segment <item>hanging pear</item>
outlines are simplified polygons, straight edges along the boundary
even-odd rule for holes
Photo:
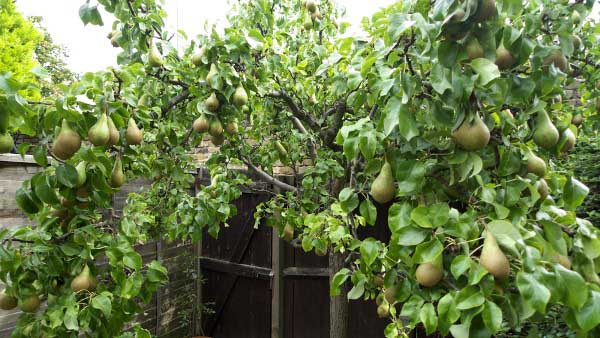
[[[392,172],[391,166],[386,160],[381,169],[379,174],[372,183],[370,193],[374,200],[381,204],[384,204],[392,201],[395,196],[395,184]]]
[[[199,133],[204,133],[208,131],[209,129],[209,122],[207,118],[203,115],[202,115],[193,122],[193,130]]]
[[[385,318],[389,317],[390,311],[390,304],[384,299],[381,303],[377,308],[377,313],[379,318]]]
[[[57,137],[55,138],[52,146],[52,150],[55,156],[62,160],[67,160],[73,156],[81,147],[81,138],[78,133],[71,129],[67,121],[63,119],[61,127]]]
[[[490,137],[490,132],[487,126],[477,114],[471,124],[466,118],[458,128],[452,133],[452,138],[456,144],[465,150],[470,151],[478,151],[483,149],[489,143]]]
[[[15,297],[11,296],[6,293],[6,289],[0,293],[0,309],[8,311],[13,309],[17,306],[18,302],[18,301]]]
[[[76,167],[77,177],[77,187],[80,187],[84,185],[87,179],[87,175],[86,170],[87,163],[85,161],[81,161]]]
[[[225,126],[225,132],[229,134],[230,135],[234,135],[238,133],[238,125],[236,120],[228,122]]]
[[[211,123],[208,131],[211,136],[215,137],[222,136],[224,130],[223,129],[222,122],[221,124],[220,120],[217,119],[211,122]]]
[[[206,49],[204,45],[197,53],[193,55],[191,59],[193,65],[194,64],[196,66],[201,66],[203,63],[202,59],[203,59]]]
[[[579,113],[572,117],[571,123],[576,126],[580,126],[584,121],[583,115]]]
[[[566,58],[562,53],[562,52],[558,50],[554,50],[544,59],[543,64],[545,66],[552,64],[563,72],[566,73],[568,69],[568,62]]]
[[[420,264],[417,268],[415,274],[416,279],[419,284],[425,287],[433,287],[439,283],[443,276],[442,259],[441,254],[437,259],[432,262],[428,262]]]
[[[133,118],[130,118],[128,122],[128,127],[126,131],[125,137],[128,144],[131,145],[140,145],[143,139],[143,135]]]
[[[114,123],[114,122],[110,116],[108,116],[107,121],[108,126],[109,130],[109,139],[107,143],[107,146],[113,146],[119,143],[120,137],[119,131],[116,127]]]
[[[505,48],[503,44],[500,44],[496,51],[496,58],[495,62],[499,69],[503,70],[508,69],[512,67],[516,61],[515,59],[508,49]]]
[[[215,146],[219,146],[223,144],[225,139],[223,134],[219,134],[221,135],[215,135],[217,136],[212,135],[210,136],[210,140],[213,145]]]
[[[317,7],[315,1],[311,0],[307,0],[304,5],[308,11],[312,13],[316,11],[317,9]]]
[[[113,169],[111,174],[110,183],[111,187],[116,188],[120,187],[124,184],[125,178],[123,171],[121,159],[119,156],[115,161]]]
[[[561,137],[559,144],[563,144],[560,150],[563,154],[571,150],[575,147],[576,139],[576,137],[573,131],[569,128],[567,128],[562,132]]]
[[[33,313],[37,311],[40,306],[41,303],[39,297],[36,295],[32,295],[23,299],[18,305],[20,310],[27,313]]]
[[[304,13],[303,23],[303,27],[305,30],[309,30],[312,29],[313,25],[313,23],[311,15],[308,13]]]
[[[556,127],[555,127],[547,113],[544,111],[539,112],[536,120],[535,129],[533,135],[533,139],[535,143],[539,146],[548,150],[550,150],[555,147],[558,142],[559,138],[559,133]]]
[[[218,70],[215,64],[213,64],[215,63],[211,64],[209,72],[206,77],[206,82],[210,85],[212,82],[214,77],[218,75]]]
[[[292,224],[288,223],[285,224],[283,231],[283,239],[288,242],[290,242],[294,237],[294,227]]]
[[[108,118],[106,113],[103,113],[94,125],[89,129],[88,134],[88,139],[93,145],[98,146],[103,146],[107,144],[110,138],[110,132],[108,124]]]
[[[92,274],[88,265],[85,265],[83,269],[72,281],[70,285],[72,292],[79,292],[83,290],[87,291],[91,291],[95,289],[97,285],[96,278]]]
[[[162,67],[163,63],[163,60],[161,55],[153,39],[150,43],[148,58],[148,64],[152,67]]]
[[[219,108],[220,104],[218,99],[215,93],[213,92],[205,101],[205,106],[208,111],[213,112],[217,111]]]
[[[248,103],[248,96],[243,86],[239,85],[236,89],[234,94],[233,97],[233,102],[237,107],[241,107]]]
[[[496,278],[503,279],[507,277],[510,273],[510,265],[508,259],[499,246],[495,238],[491,232],[487,231],[480,257],[480,264],[491,274]]]
[[[527,171],[528,173],[532,173],[536,175],[541,178],[545,177],[547,169],[547,167],[545,161],[530,150],[529,149],[527,156]]]
[[[470,39],[466,46],[466,51],[469,58],[471,60],[484,57],[484,51],[482,47],[477,38],[473,37],[474,38]]]
[[[3,153],[7,153],[11,152],[14,147],[14,141],[10,134],[6,133],[2,134],[0,134],[0,154]]]
[[[286,159],[288,155],[287,149],[284,146],[279,140],[275,141],[275,148],[276,150],[279,155],[280,159]]]
[[[478,2],[479,4],[476,14],[476,18],[479,22],[484,21],[488,20],[496,15],[496,4],[495,0],[483,0]]]

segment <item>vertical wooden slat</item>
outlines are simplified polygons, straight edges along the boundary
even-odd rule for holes
[[[195,256],[195,267],[196,271],[195,290],[196,300],[195,304],[203,304],[202,293],[202,275],[201,266],[202,246],[202,233],[200,239],[196,244],[194,248]],[[195,306],[193,310],[193,334],[198,335],[202,334],[202,310],[200,306]],[[203,168],[198,168],[195,182],[194,187],[194,195],[196,195],[200,188],[199,185],[201,184],[203,177]]]
[[[156,336],[160,336],[160,330],[162,314],[162,310],[161,308],[162,306],[161,293],[159,289],[156,293],[156,321],[155,334]],[[160,239],[156,241],[156,258],[159,263],[161,262],[162,256],[162,240]]]
[[[284,282],[283,275],[284,257],[283,242],[279,235],[279,229],[274,227],[272,230],[272,273],[273,271],[272,288],[271,321],[271,338],[282,338],[284,334],[284,303],[283,305],[284,297]],[[275,193],[279,193],[279,188],[273,187]]]

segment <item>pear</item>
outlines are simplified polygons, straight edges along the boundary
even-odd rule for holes
[[[315,1],[309,0],[305,3],[306,10],[307,8],[308,10],[308,11],[312,13],[316,11],[317,9],[317,7]]]
[[[390,311],[390,304],[386,301],[385,300],[378,306],[377,311],[377,313],[380,319],[381,318],[385,318],[389,317]]]
[[[120,32],[112,31],[113,32],[109,33],[109,38],[112,46],[116,48],[120,46],[118,41],[121,36],[121,34]]]
[[[56,157],[62,160],[67,160],[73,156],[81,147],[81,138],[78,133],[71,129],[67,121],[63,119],[61,128],[57,136],[54,140],[52,147],[52,151]]]
[[[248,96],[243,86],[239,85],[236,89],[234,94],[233,97],[233,102],[237,107],[241,107],[247,104],[248,100]]]
[[[546,199],[548,197],[549,193],[549,187],[545,179],[541,178],[536,182],[535,187],[538,192],[540,196],[540,200],[542,201]]]
[[[148,64],[152,67],[162,67],[163,63],[163,60],[161,55],[153,39],[150,43],[148,58]]]
[[[206,51],[206,48],[203,46],[197,53],[193,55],[191,59],[193,65],[194,64],[196,66],[201,66],[203,63],[202,58],[203,58]]]
[[[11,152],[14,147],[14,141],[10,134],[6,133],[2,134],[0,134],[0,153],[7,153]]]
[[[503,70],[508,69],[512,67],[516,61],[515,59],[508,49],[506,49],[502,44],[497,48],[496,53],[496,58],[495,62],[499,69]]]
[[[218,110],[220,105],[219,101],[215,93],[213,92],[205,101],[205,103],[204,103],[207,110],[211,112],[214,112]]]
[[[580,49],[583,44],[583,43],[580,37],[576,35],[573,35],[572,37],[574,50],[577,51]]]
[[[490,137],[490,132],[488,128],[477,114],[471,124],[466,117],[461,125],[452,134],[452,138],[456,144],[465,150],[470,151],[478,151],[483,149],[489,143]]]
[[[124,184],[125,178],[123,171],[121,158],[117,157],[115,161],[113,169],[111,174],[110,183],[111,187],[116,188],[120,187]]]
[[[471,60],[484,57],[484,51],[482,47],[477,38],[474,38],[470,39],[466,46],[466,51],[469,58]]]
[[[567,256],[562,255],[558,253],[555,253],[552,258],[554,262],[558,263],[567,269],[571,269],[572,265],[571,261],[570,260]]]
[[[213,78],[217,75],[218,75],[218,71],[216,66],[213,62],[213,64],[211,64],[209,72],[206,77],[206,82],[210,85],[212,82]]]
[[[396,286],[391,286],[390,288],[386,288],[384,292],[384,300],[391,304],[395,303],[396,301],[396,296],[397,290]]]
[[[499,247],[495,237],[488,230],[484,241],[483,248],[480,257],[480,264],[491,274],[498,279],[505,279],[510,273],[510,267],[509,260]]]
[[[290,241],[294,238],[294,226],[289,223],[288,223],[284,226],[283,233],[283,238],[284,240],[289,242]]]
[[[111,117],[109,116],[108,115],[107,122],[109,130],[109,139],[107,143],[107,146],[113,146],[119,143],[120,137],[119,131],[116,127]]]
[[[384,285],[384,279],[381,275],[377,274],[378,275],[374,275],[373,280],[374,285],[377,287],[383,287]]]
[[[579,25],[581,22],[581,17],[580,13],[576,10],[572,12],[571,18],[573,21],[574,25]]]
[[[18,300],[16,298],[5,293],[5,290],[0,293],[0,309],[5,310],[10,310],[14,309],[17,305],[18,304]]]
[[[223,133],[223,127],[219,119],[212,121],[211,123],[208,131],[211,136],[216,136],[214,137],[221,136]]]
[[[70,285],[72,291],[77,293],[83,290],[90,291],[94,290],[97,285],[97,282],[95,278],[91,273],[90,268],[86,264],[81,272],[73,279]]]
[[[564,55],[563,55],[561,51],[557,50],[554,50],[544,59],[543,64],[545,66],[552,64],[557,68],[561,70],[564,73],[566,73],[568,69],[568,62]]]
[[[85,161],[81,161],[76,167],[77,175],[77,187],[80,187],[84,185],[87,179],[87,175],[86,170],[87,163]]]
[[[496,5],[495,0],[480,0],[479,3],[476,14],[476,18],[479,22],[484,21],[488,20],[496,15]]]
[[[312,29],[313,25],[313,23],[311,15],[305,12],[303,22],[303,28],[306,30],[308,30]]]
[[[280,141],[275,141],[275,148],[281,159],[283,159],[287,158],[288,154],[287,150],[284,146]]]
[[[536,175],[541,178],[545,177],[547,169],[547,167],[545,161],[530,150],[527,155],[527,171],[528,173],[532,173]]]
[[[595,102],[596,110],[599,114],[600,112],[600,97],[598,98],[597,98]],[[598,84],[598,87],[600,87],[600,84]]]
[[[576,136],[570,128],[567,128],[562,132],[561,137],[561,142],[562,146],[560,150],[563,154],[571,150],[575,147],[576,140]]]
[[[452,13],[451,17],[451,21],[455,22],[459,22],[463,20],[466,14],[464,10],[460,8],[458,8]]]
[[[88,139],[93,145],[98,146],[103,146],[107,144],[110,138],[110,130],[108,124],[108,118],[106,113],[103,113],[94,125],[89,129],[88,134]]]
[[[315,249],[315,254],[320,257],[326,256],[328,251],[327,252],[327,248],[317,247]]]
[[[580,126],[583,123],[584,119],[582,115],[583,114],[578,113],[572,117],[571,123],[576,126]]]
[[[142,143],[143,137],[142,133],[138,127],[134,119],[130,118],[128,122],[128,127],[126,131],[125,137],[128,144],[131,145],[138,145]]]
[[[533,135],[533,139],[535,143],[539,146],[548,150],[552,149],[558,143],[559,137],[559,133],[556,127],[555,127],[547,113],[548,112],[542,111],[538,113],[536,121],[535,129]]]
[[[207,118],[203,115],[202,115],[193,122],[193,130],[199,133],[204,133],[208,131],[209,129],[209,122]]]
[[[210,140],[213,145],[215,146],[219,146],[223,144],[225,139],[223,134],[219,134],[221,135],[215,135],[217,136],[212,135],[210,136]]]
[[[238,125],[236,121],[230,121],[232,122],[228,122],[225,126],[225,132],[231,135],[234,135],[238,133]]]
[[[384,163],[378,176],[376,177],[371,186],[370,193],[374,200],[381,204],[384,204],[392,201],[395,196],[395,184],[392,172],[391,166],[387,160]]]
[[[317,21],[315,20],[320,20],[322,19],[322,15],[320,11],[318,9],[312,13],[311,14],[311,19]]]
[[[309,104],[314,105],[318,103],[317,99],[315,94],[314,93],[310,96],[309,100]]]
[[[428,288],[437,285],[443,276],[443,270],[441,264],[441,255],[439,262],[427,262],[419,265],[416,270],[415,275],[417,282],[421,285]]]
[[[39,297],[36,295],[32,295],[28,297],[27,297],[21,301],[18,305],[20,310],[24,312],[31,313],[33,313],[37,311],[41,303]]]

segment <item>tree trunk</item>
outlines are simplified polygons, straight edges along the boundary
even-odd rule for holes
[[[349,312],[348,310],[349,306],[347,296],[348,291],[349,293],[349,288],[348,281],[341,286],[341,295],[330,298],[330,338],[348,338],[348,316]],[[335,274],[344,267],[344,263],[345,255],[337,252],[330,251],[329,256],[329,279],[330,285]]]

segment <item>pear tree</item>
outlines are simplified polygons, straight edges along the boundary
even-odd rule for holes
[[[376,300],[378,316],[389,319],[385,337],[406,337],[413,328],[456,337],[490,337],[513,330],[558,306],[566,324],[581,337],[596,337],[600,332],[597,304],[600,300],[599,229],[575,214],[588,192],[588,187],[567,173],[555,170],[555,162],[575,147],[577,134],[600,105],[597,27],[590,17],[593,1],[439,0],[400,1],[362,20],[361,32],[353,35],[342,18],[343,10],[330,1],[245,0],[233,3],[226,28],[207,27],[207,32],[194,37],[165,29],[165,12],[155,0],[98,0],[98,5],[85,1],[79,12],[84,24],[103,24],[97,5],[116,17],[104,48],[119,48],[118,67],[86,74],[60,96],[29,103],[21,95],[30,86],[1,73],[2,111],[9,112],[8,129],[39,137],[39,145],[19,145],[20,153],[30,151],[43,169],[17,190],[16,201],[32,220],[32,225],[1,230],[0,278],[7,287],[0,296],[0,309],[20,307],[23,311],[13,336],[73,337],[82,334],[93,337],[147,337],[149,333],[137,325],[128,333],[122,332],[166,278],[167,270],[156,260],[144,267],[133,245],[154,239],[199,241],[205,229],[213,237],[236,211],[232,202],[241,195],[242,185],[252,189],[252,180],[274,186],[273,197],[258,207],[254,218],[278,229],[282,237],[317,255],[329,255],[331,303],[332,338],[351,337],[346,328],[348,300]],[[189,173],[196,165],[191,153],[205,138],[220,148],[207,161],[212,181],[194,196],[186,194],[194,180]],[[121,217],[108,219],[100,213],[123,184],[140,176],[153,181],[145,191],[131,194]],[[283,164],[299,175],[293,185],[278,179],[272,169]],[[388,239],[359,236],[360,228],[383,227],[390,234]],[[564,88],[579,83],[583,105],[570,101]],[[171,41],[174,33],[188,43],[179,51]],[[232,168],[242,164],[253,174],[251,179]],[[94,262],[105,255],[109,265],[100,269]]]

